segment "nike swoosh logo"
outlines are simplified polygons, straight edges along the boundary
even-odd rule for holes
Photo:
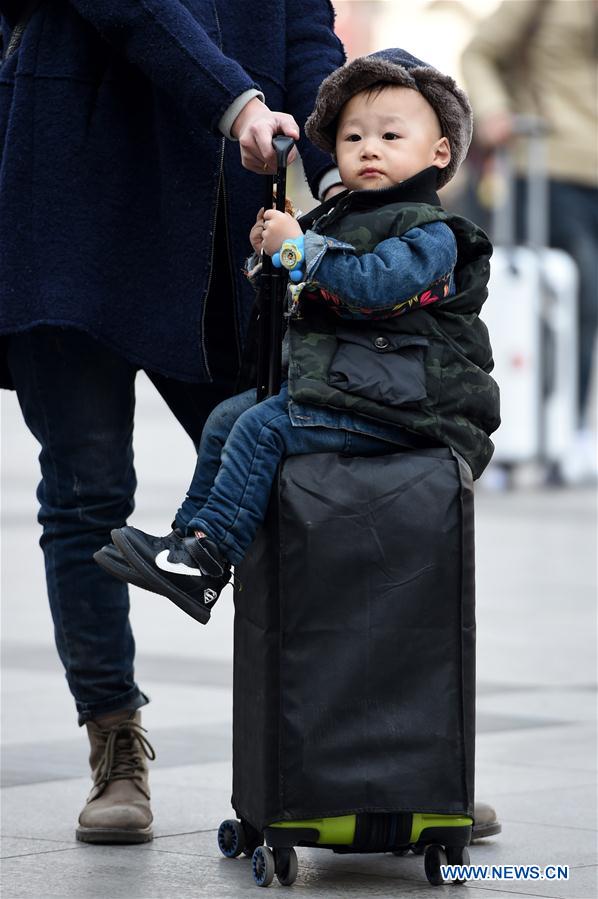
[[[168,560],[169,550],[165,549],[156,556],[154,561],[156,566],[163,571],[180,575],[199,577],[206,576],[206,573],[200,568],[188,566],[181,562],[172,563]]]

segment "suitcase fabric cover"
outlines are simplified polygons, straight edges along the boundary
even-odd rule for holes
[[[387,813],[410,811],[443,814],[473,813],[474,751],[475,651],[473,491],[469,466],[447,448],[408,451],[369,458],[321,454],[289,457],[281,466],[266,521],[236,574],[233,718],[233,806],[238,815],[260,830],[275,821],[330,817],[366,812]]]

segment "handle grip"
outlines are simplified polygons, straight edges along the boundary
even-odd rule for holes
[[[283,135],[275,135],[272,140],[272,144],[277,156],[277,168],[286,168],[288,163],[288,157],[295,144],[295,142],[293,138]]]

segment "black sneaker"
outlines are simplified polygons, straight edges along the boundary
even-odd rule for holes
[[[95,553],[93,557],[97,564],[105,571],[122,581],[126,582],[143,589],[149,589],[148,585],[135,569],[131,567],[119,551],[116,546],[112,544],[108,544]]]
[[[180,608],[200,623],[207,623],[213,606],[223,588],[229,581],[231,576],[230,565],[220,554],[215,544],[208,538],[184,537],[177,529],[164,537],[156,537],[132,527],[125,527],[111,531],[112,540],[124,558],[142,579],[149,590],[167,597]]]

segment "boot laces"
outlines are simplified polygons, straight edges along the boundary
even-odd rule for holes
[[[98,767],[94,785],[99,791],[98,796],[112,780],[127,779],[134,781],[136,787],[148,800],[150,796],[143,783],[144,775],[144,756],[150,760],[154,760],[156,755],[152,745],[144,735],[148,731],[139,724],[133,721],[123,721],[112,728],[108,732],[103,756]]]

